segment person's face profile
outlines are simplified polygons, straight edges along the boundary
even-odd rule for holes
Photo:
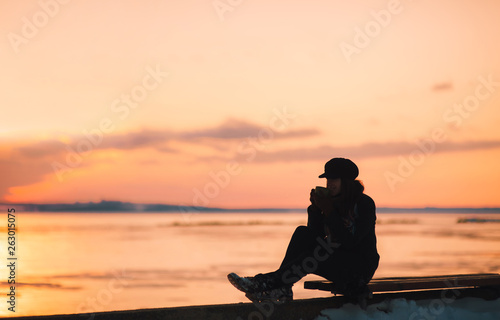
[[[336,196],[340,193],[341,189],[341,178],[337,178],[331,179],[333,178],[327,178],[327,186],[326,186],[331,192],[332,196]]]

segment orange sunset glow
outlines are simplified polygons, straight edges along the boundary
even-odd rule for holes
[[[326,182],[319,178],[325,162],[334,157],[348,157],[358,165],[365,190],[382,207],[500,207],[497,184],[500,179],[500,44],[498,40],[500,2],[491,0],[441,1],[265,1],[259,0],[237,1],[54,1],[10,1],[1,3],[0,29],[3,35],[0,49],[2,113],[0,120],[0,203],[68,203],[106,200],[231,208],[306,208],[310,189]]]

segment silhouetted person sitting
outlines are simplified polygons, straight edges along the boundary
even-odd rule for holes
[[[252,277],[240,277],[233,272],[228,275],[229,281],[238,289],[246,293],[247,297],[253,301],[271,300],[278,303],[293,300],[292,285],[308,274],[316,274],[333,282],[335,291],[352,298],[363,297],[369,293],[366,285],[372,278],[378,266],[379,258],[376,245],[375,224],[376,218],[374,201],[367,195],[363,193],[364,187],[360,181],[355,179],[359,173],[358,168],[351,160],[343,158],[333,158],[325,164],[325,172],[318,177],[327,179],[326,188],[317,187],[311,190],[310,197],[311,205],[307,208],[308,216],[307,226],[297,227],[290,241],[284,258],[278,270]]]

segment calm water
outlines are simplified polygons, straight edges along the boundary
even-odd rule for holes
[[[36,315],[208,304],[230,303],[246,301],[245,296],[226,281],[226,274],[230,272],[247,275],[274,270],[278,267],[295,226],[306,223],[305,214],[91,214],[51,214],[17,213],[17,230],[16,313],[7,312],[7,303],[1,301],[0,316]],[[500,272],[500,223],[456,223],[461,218],[477,218],[500,219],[500,215],[460,214],[379,214],[377,228],[381,263],[375,277],[492,272]],[[0,228],[2,293],[6,291],[8,275],[6,245],[7,231]],[[302,281],[293,287],[296,299],[329,295],[304,289]],[[307,281],[317,278],[309,275]]]

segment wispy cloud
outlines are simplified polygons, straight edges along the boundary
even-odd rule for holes
[[[0,183],[0,197],[7,195],[10,187],[30,185],[42,181],[45,176],[54,173],[52,165],[55,162],[66,163],[66,158],[68,154],[79,150],[78,146],[82,143],[88,146],[90,145],[92,150],[119,150],[130,151],[142,148],[149,148],[164,153],[174,153],[185,152],[178,149],[179,143],[199,144],[213,149],[215,154],[226,149],[229,141],[237,142],[246,138],[258,136],[260,131],[267,127],[246,121],[237,119],[228,119],[219,125],[199,130],[176,131],[167,129],[160,130],[150,129],[145,129],[132,132],[106,134],[101,137],[96,136],[90,137],[83,135],[66,138],[64,142],[56,139],[51,139],[29,142],[11,142],[10,150],[0,153],[0,172],[5,173]],[[320,134],[319,130],[311,128],[287,130],[274,133],[274,139],[287,139],[316,136]],[[82,166],[90,165],[90,163],[82,162]],[[10,143],[3,141],[5,147]]]
[[[237,119],[228,119],[223,123],[216,127],[199,130],[184,132],[179,133],[177,137],[180,140],[193,140],[207,138],[226,140],[242,139],[250,137],[257,137],[262,130],[267,127]],[[281,132],[275,132],[273,137],[280,139],[306,137],[314,136],[320,134],[319,130],[311,128],[306,128],[304,129],[289,130]]]
[[[432,86],[431,90],[435,92],[439,92],[453,90],[453,83],[451,82],[440,82],[442,83],[437,83],[433,86]]]
[[[117,134],[104,137],[101,145],[97,146],[97,149],[110,149],[129,150],[147,147],[154,147],[165,148],[164,144],[176,138],[177,134],[174,132],[167,130],[143,130],[136,132],[130,132],[122,134]]]
[[[387,142],[385,143],[368,143],[351,146],[337,146],[325,145],[312,148],[306,148],[302,147],[271,152],[261,152],[254,160],[261,162],[284,162],[325,160],[335,156],[349,157],[354,159],[375,158],[408,155],[419,149],[417,144],[409,142]],[[500,140],[494,140],[490,141],[482,140],[480,141],[454,142],[441,143],[435,146],[432,153],[438,153],[481,150],[500,148]]]
[[[193,154],[189,155],[202,160],[221,161],[232,160],[245,155],[227,152],[227,145],[234,145],[250,137],[256,137],[264,127],[246,121],[234,119],[229,119],[220,125],[205,129],[195,130],[176,131],[167,129],[163,130],[144,129],[139,131],[104,135],[95,148],[100,150],[113,149],[128,151],[144,148],[148,148],[161,152],[177,153],[188,152],[179,146],[179,143],[199,144],[213,149],[212,156]],[[297,129],[275,132],[274,139],[292,140],[297,146],[280,150],[280,144],[276,144],[274,150],[260,150],[252,161],[259,163],[284,162],[323,161],[335,156],[341,156],[356,159],[362,159],[401,156],[406,156],[420,149],[415,142],[402,141],[382,142],[369,142],[357,145],[347,145],[343,146],[327,144],[313,147],[306,146],[311,140],[322,135],[319,130],[312,128]],[[83,137],[74,137],[67,142],[58,141],[54,139],[21,144],[11,146],[11,149],[0,154],[0,170],[3,174],[3,178],[0,182],[0,198],[8,194],[9,188],[16,186],[23,186],[33,184],[44,180],[46,176],[53,173],[52,162],[57,161],[63,162],[69,150],[73,149]],[[434,146],[432,153],[438,153],[483,150],[500,148],[500,140],[477,140],[461,142],[445,141]],[[84,162],[83,166],[93,165],[93,162]],[[285,145],[289,146],[288,141]]]
[[[10,187],[28,185],[44,180],[43,177],[51,172],[51,167],[45,163],[36,160],[26,159],[18,159],[14,160],[8,159],[0,159],[0,171],[2,174],[2,179],[0,179],[0,202],[3,196],[7,195]]]
[[[14,151],[20,156],[24,158],[42,158],[59,154],[65,150],[65,144],[60,141],[56,140],[45,140],[43,141],[39,141],[18,146],[14,147]]]
[[[176,150],[168,146],[169,142],[181,142],[196,143],[208,139],[216,141],[222,141],[243,139],[251,137],[257,137],[259,133],[264,127],[257,124],[237,119],[229,119],[219,125],[211,128],[197,130],[175,131],[166,129],[162,130],[146,129],[133,132],[120,133],[104,135],[99,143],[95,143],[93,150],[113,149],[124,150],[130,150],[149,147],[161,152],[172,152]],[[62,153],[67,152],[68,148],[73,149],[83,140],[89,140],[84,136],[78,136],[72,138],[70,142],[66,143],[56,140],[45,140],[22,145],[15,148],[15,152],[22,157],[35,158],[56,157]],[[312,128],[305,128],[273,133],[275,139],[283,139],[307,137],[315,136],[320,134],[319,130]],[[205,144],[216,147],[217,143]]]

